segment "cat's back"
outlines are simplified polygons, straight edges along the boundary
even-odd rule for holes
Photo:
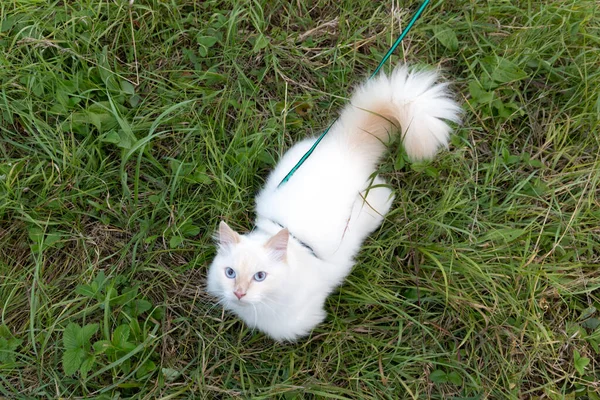
[[[360,198],[359,193],[366,185],[370,171],[366,171],[359,163],[353,162],[350,152],[340,151],[328,151],[328,146],[320,145],[295,172],[286,183],[279,184],[314,143],[314,139],[309,139],[295,145],[287,152],[269,177],[265,186],[258,196],[256,203],[258,216],[271,220],[288,228],[292,234],[312,247],[316,253],[325,258],[337,254],[344,236],[351,233],[347,232],[347,227],[354,203]]]

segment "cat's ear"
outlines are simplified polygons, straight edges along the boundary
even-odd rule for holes
[[[218,236],[219,244],[224,247],[230,245],[234,245],[240,242],[240,235],[232,229],[223,221],[221,221],[219,227],[219,234]]]
[[[287,249],[289,237],[289,232],[287,228],[284,228],[275,235],[269,239],[265,245],[264,245],[278,261],[285,262],[287,257]]]

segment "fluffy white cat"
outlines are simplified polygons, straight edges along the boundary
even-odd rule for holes
[[[338,119],[310,156],[287,182],[278,187],[281,181],[313,144],[316,138],[301,141],[288,150],[270,176],[256,200],[256,228],[246,235],[237,234],[224,222],[220,223],[218,235],[218,252],[208,272],[208,292],[217,297],[224,308],[233,312],[252,328],[256,328],[277,340],[293,341],[307,334],[326,317],[324,301],[350,272],[356,255],[366,237],[380,226],[393,201],[392,192],[380,177],[371,178],[393,132],[402,130],[404,148],[412,160],[432,158],[440,147],[446,147],[451,129],[446,121],[459,122],[460,108],[447,91],[447,84],[437,82],[436,72],[420,72],[399,65],[390,76],[382,74],[365,82],[357,88]]]

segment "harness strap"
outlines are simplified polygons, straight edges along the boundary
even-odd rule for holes
[[[300,239],[290,232],[289,233],[289,229],[288,228],[289,236],[294,240],[303,247],[307,249],[315,258],[320,259],[320,258],[316,253],[312,247],[305,242]],[[278,226],[282,229],[286,228],[281,224],[271,219],[266,220]]]

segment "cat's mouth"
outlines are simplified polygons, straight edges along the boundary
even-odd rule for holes
[[[251,302],[244,298],[239,299],[234,296],[232,296],[229,300],[231,304],[233,304],[237,306],[247,306],[251,304]]]

